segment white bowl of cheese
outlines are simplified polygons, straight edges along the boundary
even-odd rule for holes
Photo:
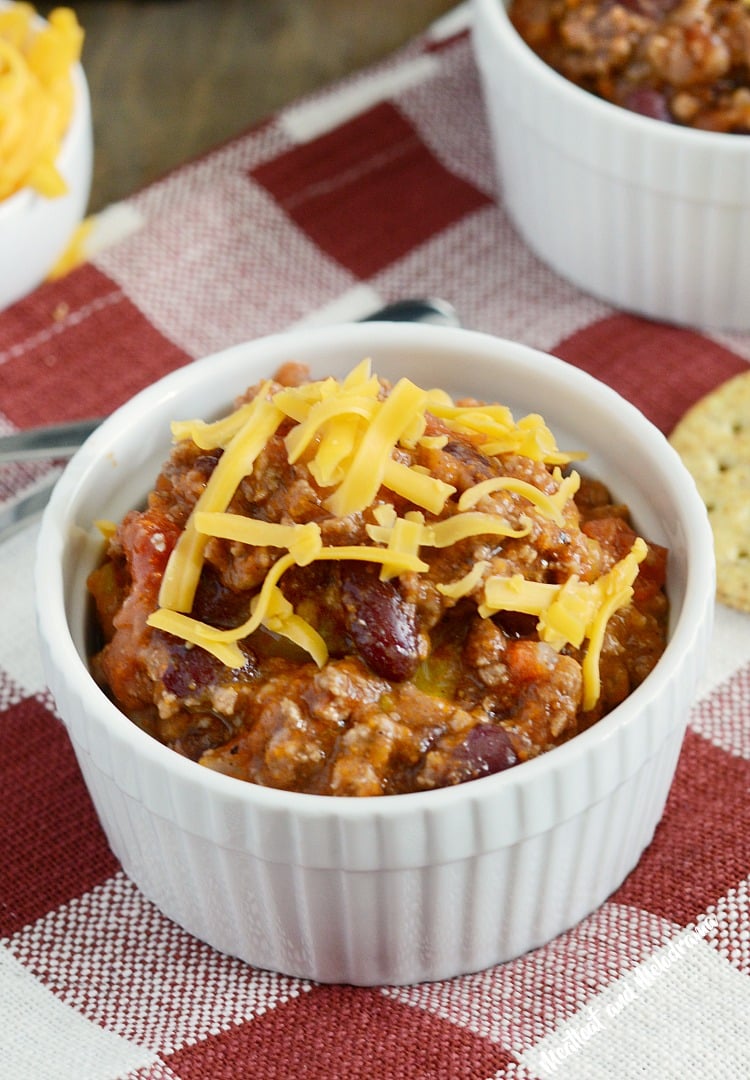
[[[59,49],[48,47],[49,86],[25,65],[24,51],[15,48],[6,57],[10,68],[3,74],[5,92],[15,103],[7,106],[16,130],[24,133],[21,139],[11,137],[11,122],[4,129],[12,143],[8,146],[0,136],[0,310],[19,300],[45,280],[65,254],[85,214],[89,199],[93,165],[93,129],[88,85],[81,62],[72,62],[66,76],[57,69],[69,63],[68,54],[75,53],[80,30],[71,11],[64,9],[52,15],[52,27],[37,17],[31,22],[35,32],[60,34]],[[63,119],[65,126],[59,138],[38,139],[42,126],[40,115],[52,133]],[[27,6],[0,2],[0,20]],[[49,157],[49,145],[54,146],[54,160]],[[0,94],[0,108],[5,104]]]

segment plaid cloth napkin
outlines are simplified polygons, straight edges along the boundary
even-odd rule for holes
[[[493,970],[436,984],[368,989],[317,985],[254,969],[215,952],[165,919],[125,877],[106,845],[43,680],[35,639],[31,571],[36,528],[31,524],[0,547],[0,1074],[10,1080],[234,1080],[238,1078],[416,1078],[617,1080],[750,1077],[750,797],[750,623],[746,615],[720,607],[713,646],[663,821],[637,869],[598,911],[548,945]],[[462,5],[389,61],[294,105],[262,125],[99,216],[90,260],[0,315],[0,427],[7,429],[107,412],[161,374],[206,353],[291,324],[356,317],[392,298],[433,293],[453,300],[465,324],[552,351],[613,385],[667,432],[693,400],[749,363],[750,335],[706,334],[652,323],[611,309],[556,277],[526,249],[503,214],[467,30],[469,14]],[[41,464],[0,468],[0,497],[31,488],[52,466]]]

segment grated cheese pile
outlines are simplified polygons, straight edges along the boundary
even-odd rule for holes
[[[69,126],[74,106],[74,90],[71,73],[81,55],[83,34],[73,10],[60,7],[51,12],[46,23],[38,23],[33,5],[19,2],[0,9],[0,199],[6,198],[25,187],[30,187],[46,197],[55,197],[65,193],[68,185],[55,164],[62,140]]]
[[[317,630],[296,613],[278,585],[286,570],[318,561],[359,560],[380,565],[381,579],[429,570],[424,550],[445,548],[472,536],[524,537],[532,526],[527,516],[515,528],[498,513],[478,509],[485,497],[503,489],[523,498],[541,515],[562,526],[564,509],[577,491],[581,479],[575,471],[564,477],[560,468],[581,455],[562,453],[541,417],[533,413],[516,422],[504,405],[456,405],[443,390],[424,390],[403,377],[383,397],[381,383],[365,359],[341,381],[329,378],[279,390],[267,381],[252,400],[213,424],[198,420],[174,422],[172,429],[175,440],[191,439],[203,450],[224,450],[170,556],[160,587],[159,609],[149,617],[148,624],[208,651],[231,668],[243,668],[246,658],[238,643],[262,626],[298,644],[321,666],[327,661],[327,646]],[[501,610],[536,615],[539,637],[557,650],[589,641],[583,665],[584,709],[592,709],[600,694],[599,658],[609,617],[630,601],[639,564],[648,552],[645,542],[638,537],[629,553],[597,581],[588,584],[574,576],[561,585],[525,580],[520,574],[505,577],[490,573],[490,563],[479,561],[461,579],[437,584],[442,595],[455,600],[481,589],[480,616],[488,617]],[[252,519],[227,511],[238,487],[282,422],[288,429],[284,439],[288,462],[304,465],[317,485],[327,493],[324,505],[334,517],[347,517],[375,504],[366,530],[370,544],[325,547],[317,523],[283,524]],[[282,551],[269,570],[243,625],[220,630],[190,616],[203,565],[205,548],[211,537]],[[442,448],[449,436],[427,435],[427,412],[438,418],[447,429],[468,435],[485,455],[520,454],[550,467],[558,489],[551,496],[524,480],[504,475],[485,480],[464,491],[441,520],[428,521],[425,514],[440,517],[457,490],[419,466],[405,464],[394,457],[396,449]],[[416,507],[399,516],[394,505],[383,499],[382,488]]]

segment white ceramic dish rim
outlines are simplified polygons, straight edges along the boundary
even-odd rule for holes
[[[76,153],[79,140],[88,121],[90,113],[88,83],[82,66],[79,61],[72,69],[72,78],[74,86],[74,105],[69,125],[62,139],[56,162],[64,176],[68,176],[71,159]],[[0,201],[0,228],[4,220],[30,212],[36,203],[50,201],[45,197],[30,187],[25,187]],[[0,8],[11,7],[11,0],[0,0]],[[37,21],[44,22],[41,16],[36,16]]]
[[[659,452],[682,505],[700,521],[705,511],[690,477],[660,432],[637,410],[608,387],[578,369],[527,346],[468,330],[383,324],[293,331],[238,345],[183,367],[140,392],[117,411],[93,434],[68,465],[45,512],[39,541],[36,572],[37,595],[46,598],[38,617],[55,665],[74,683],[88,714],[104,726],[106,736],[150,765],[168,771],[188,786],[197,784],[221,801],[325,824],[333,817],[353,825],[375,818],[382,823],[405,821],[409,816],[475,805],[489,796],[511,795],[518,789],[565,770],[616,743],[621,732],[637,723],[640,707],[662,693],[680,659],[693,645],[714,588],[708,574],[698,569],[714,562],[708,521],[687,533],[689,571],[681,612],[662,660],[645,682],[616,710],[568,743],[517,768],[462,785],[429,792],[372,798],[345,799],[268,789],[221,775],[175,754],[132,724],[96,685],[68,627],[61,562],[66,540],[74,526],[76,505],[86,487],[88,474],[102,455],[109,455],[136,418],[140,424],[151,412],[203,382],[208,367],[229,366],[243,356],[253,378],[270,371],[284,358],[295,355],[294,343],[325,336],[350,341],[354,357],[383,343],[424,344],[432,336],[435,345],[466,353],[473,350],[502,350],[512,361],[537,370],[543,365],[545,377],[565,381],[607,406],[626,412],[645,446]],[[629,763],[632,774],[653,751],[648,739]],[[564,817],[573,816],[581,807],[566,806]],[[241,387],[228,387],[228,401]],[[253,375],[253,361],[262,360]],[[210,823],[205,835],[212,838]]]
[[[586,91],[553,69],[530,48],[512,24],[507,12],[508,0],[473,0],[475,4],[490,23],[494,31],[501,37],[515,59],[533,72],[535,77],[557,97],[577,109],[587,109],[596,117],[608,124],[615,123],[645,139],[656,140],[664,144],[703,152],[720,153],[741,159],[747,157],[750,136],[705,131],[669,123],[635,113]]]

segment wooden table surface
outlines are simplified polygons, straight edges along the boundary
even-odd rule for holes
[[[80,0],[69,0],[86,32],[84,64],[91,90],[95,131],[95,168],[90,211],[130,194],[167,171],[267,117],[286,103],[385,56],[457,4],[455,0]],[[37,4],[43,15],[57,4]]]

